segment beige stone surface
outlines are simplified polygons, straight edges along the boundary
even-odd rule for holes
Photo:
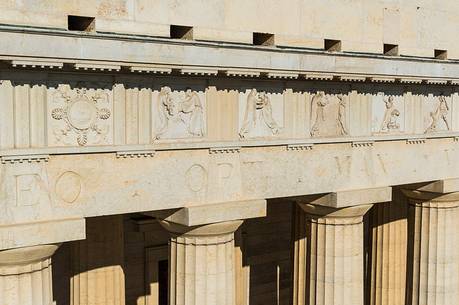
[[[409,199],[409,237],[410,235],[408,256],[409,262],[407,280],[408,284],[407,302],[413,304],[449,304],[458,302],[459,294],[457,288],[459,284],[459,257],[457,249],[457,235],[459,203],[457,193],[443,195],[432,193],[405,190],[404,192]]]
[[[2,304],[9,305],[49,305],[53,303],[52,265],[51,261],[51,257],[60,245],[42,245],[40,246],[29,247],[10,250],[0,251],[0,300]]]
[[[32,245],[66,242],[85,239],[86,235],[85,218],[77,218],[75,219],[64,219],[48,221],[43,221],[18,224],[13,224],[2,226],[0,226],[0,250],[14,248],[24,247]]]
[[[363,215],[371,208],[371,204],[336,209],[308,204],[300,204],[301,208],[306,212],[306,229],[304,237],[307,241],[307,256],[298,259],[305,260],[306,272],[305,277],[297,277],[298,283],[298,289],[304,289],[304,294],[299,292],[296,301],[300,304],[329,305],[364,305],[364,272]]]
[[[0,215],[0,222],[3,226],[22,225],[44,221],[48,223],[59,222],[63,219],[78,219],[103,215],[151,211],[229,202],[329,193],[339,190],[355,190],[426,181],[431,181],[457,176],[458,166],[457,142],[450,138],[426,140],[430,143],[410,144],[405,140],[377,142],[372,146],[356,147],[350,143],[314,144],[312,150],[287,150],[285,145],[262,147],[266,142],[259,142],[256,147],[248,146],[235,153],[223,153],[209,154],[209,149],[178,150],[168,151],[172,146],[163,145],[163,150],[157,150],[154,157],[116,158],[116,153],[72,154],[51,156],[48,162],[2,164],[2,187],[4,191],[0,203],[5,212]],[[26,230],[6,229],[2,238],[7,247],[16,247],[7,240],[23,240],[22,245],[26,246],[42,242],[38,231],[31,235]],[[18,184],[18,178],[24,175],[24,181],[24,185]],[[55,238],[68,238],[58,235],[66,231],[59,231]]]
[[[228,202],[199,206],[187,207],[176,210],[150,212],[145,214],[157,217],[166,221],[185,226],[193,226],[237,220],[242,219],[246,219],[266,216],[266,200],[252,200],[248,201]]]
[[[303,198],[296,200],[299,202],[306,202],[311,204],[335,208],[341,208],[351,206],[356,206],[364,204],[387,202],[391,201],[392,197],[392,188],[388,187],[382,187],[384,188],[364,189],[360,190],[344,191],[335,192],[323,195],[313,196]]]
[[[368,280],[369,284],[366,288],[366,293],[369,297],[369,304],[374,305],[405,305],[406,289],[407,255],[408,239],[408,221],[407,217],[408,207],[406,198],[399,189],[395,189],[393,201],[374,205],[368,214],[369,225],[371,230],[370,237],[371,243],[369,246],[371,255],[368,262],[369,276]]]
[[[125,277],[123,268],[124,264],[124,237],[123,216],[118,215],[92,219],[88,220],[88,236],[86,240],[74,242],[71,246],[71,271],[72,276],[70,280],[70,305],[125,305]]]
[[[0,19],[1,23],[67,29],[67,14],[73,15],[92,16],[96,18],[96,30],[102,32],[150,35],[169,37],[169,24],[192,26],[196,28],[195,39],[235,42],[251,42],[251,36],[245,34],[255,32],[272,33],[280,37],[275,41],[280,45],[306,47],[319,49],[323,47],[323,39],[333,39],[342,40],[343,51],[349,51],[381,54],[383,50],[383,43],[398,44],[400,54],[404,55],[433,57],[433,49],[447,49],[453,58],[457,57],[457,44],[451,38],[454,34],[453,30],[457,19],[454,13],[458,7],[454,1],[448,1],[440,7],[428,1],[423,3],[382,1],[378,2],[367,2],[363,0],[348,2],[333,0],[325,5],[319,0],[305,2],[300,0],[276,1],[241,1],[219,0],[211,3],[200,1],[186,1],[176,2],[165,0],[153,2],[120,0],[114,1],[78,1],[68,2],[38,0],[26,3],[11,0],[2,2],[0,7],[4,13]]]
[[[236,274],[235,265],[234,233],[241,224],[241,220],[232,221],[195,227],[188,227],[163,221],[160,222],[171,234],[169,256],[170,274],[169,304],[178,305],[203,304],[212,304],[234,305],[236,300],[235,279]]]
[[[454,193],[459,191],[459,179],[443,179],[445,180],[440,180],[428,183],[419,184],[415,184],[410,187],[414,189],[423,192],[439,193],[440,194]]]

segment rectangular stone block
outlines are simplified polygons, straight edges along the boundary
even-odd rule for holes
[[[432,182],[425,184],[420,184],[414,185],[408,188],[415,189],[421,191],[423,191],[435,193],[439,193],[443,194],[448,193],[459,192],[459,179],[443,179],[445,180],[440,180]]]
[[[242,219],[246,219],[266,216],[266,200],[262,199],[263,200],[252,200],[229,202],[190,207],[186,207],[176,210],[158,211],[146,213],[148,215],[163,219],[167,221],[188,226],[192,226],[215,223]]]
[[[391,187],[383,187],[379,188],[374,188],[357,190],[341,191],[329,193],[324,195],[312,196],[308,198],[300,201],[316,205],[319,205],[336,208],[340,208],[359,205],[366,204],[370,204],[391,201],[392,197],[392,191]]]
[[[76,218],[74,219],[66,219],[31,223],[21,224],[17,224],[9,226],[0,226],[0,250],[16,248],[39,245],[59,243],[70,241],[81,240],[86,238],[85,218]]]

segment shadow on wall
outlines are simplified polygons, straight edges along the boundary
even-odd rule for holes
[[[106,300],[107,305],[114,304],[125,298],[124,289],[119,289],[124,286],[124,273],[123,269],[124,261],[124,235],[123,216],[109,216],[105,217],[88,218],[86,224],[87,236],[86,240],[72,242],[64,245],[54,257],[53,270],[54,295],[57,305],[75,304],[74,305],[93,303]]]
[[[151,291],[155,284],[151,279],[167,283],[167,266],[161,258],[165,257],[167,263],[167,246],[168,234],[154,219],[137,215],[119,215],[103,217],[88,218],[86,224],[87,236],[86,240],[64,243],[53,257],[53,269],[54,299],[57,305],[85,305],[89,304],[106,305],[167,305],[167,291],[165,299],[163,291],[159,294],[160,300],[153,300]],[[160,269],[152,274],[148,270],[153,268],[159,265]],[[158,288],[163,290],[167,286]],[[151,264],[155,262],[155,266]]]
[[[292,236],[291,232],[292,226],[292,202],[284,200],[268,200],[267,211],[267,217],[246,220],[241,227],[243,238],[243,247],[244,253],[243,266],[249,269],[248,275],[249,279],[248,295],[244,296],[249,300],[250,305],[291,305],[292,273],[292,261],[291,252]],[[244,305],[248,303],[243,302]]]

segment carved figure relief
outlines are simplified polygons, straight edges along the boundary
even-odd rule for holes
[[[405,110],[404,101],[402,97],[398,98],[395,96],[385,96],[382,92],[380,94],[373,96],[372,105],[372,131],[375,133],[400,133],[404,131],[404,116]]]
[[[400,125],[398,121],[398,119],[400,115],[400,111],[396,108],[395,104],[394,99],[391,95],[388,99],[384,99],[385,106],[385,110],[383,120],[380,129],[381,132],[398,130],[400,129]]]
[[[248,93],[243,121],[239,133],[240,137],[242,138],[266,136],[270,136],[278,134],[280,130],[280,126],[273,117],[273,109],[270,97],[264,92],[259,92],[255,89],[253,89]]]
[[[168,87],[163,87],[158,95],[156,111],[156,126],[155,139],[169,139],[193,137],[202,137],[205,133],[204,106],[199,95],[190,89],[188,89],[184,92],[173,91]]]
[[[444,96],[439,96],[437,101],[434,105],[433,110],[429,112],[429,117],[426,121],[430,122],[424,133],[429,133],[444,130],[450,130],[451,126],[449,120],[449,116],[450,108],[446,99]]]
[[[324,91],[320,91],[312,98],[311,109],[311,118],[312,126],[310,131],[311,137],[330,136],[342,136],[348,134],[346,118],[347,114],[347,102],[342,94],[331,96],[325,95]]]
[[[56,91],[53,98],[50,116],[54,120],[53,129],[53,133],[57,143],[68,145],[73,145],[77,144],[83,146],[90,144],[103,144],[107,143],[107,137],[110,130],[111,122],[108,120],[111,118],[110,101],[107,93],[99,91],[94,91],[90,92],[85,89],[65,90],[61,88]]]

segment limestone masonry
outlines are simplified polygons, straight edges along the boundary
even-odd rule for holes
[[[192,0],[28,0],[0,0],[0,305],[459,305],[459,78],[458,1],[320,0]]]

